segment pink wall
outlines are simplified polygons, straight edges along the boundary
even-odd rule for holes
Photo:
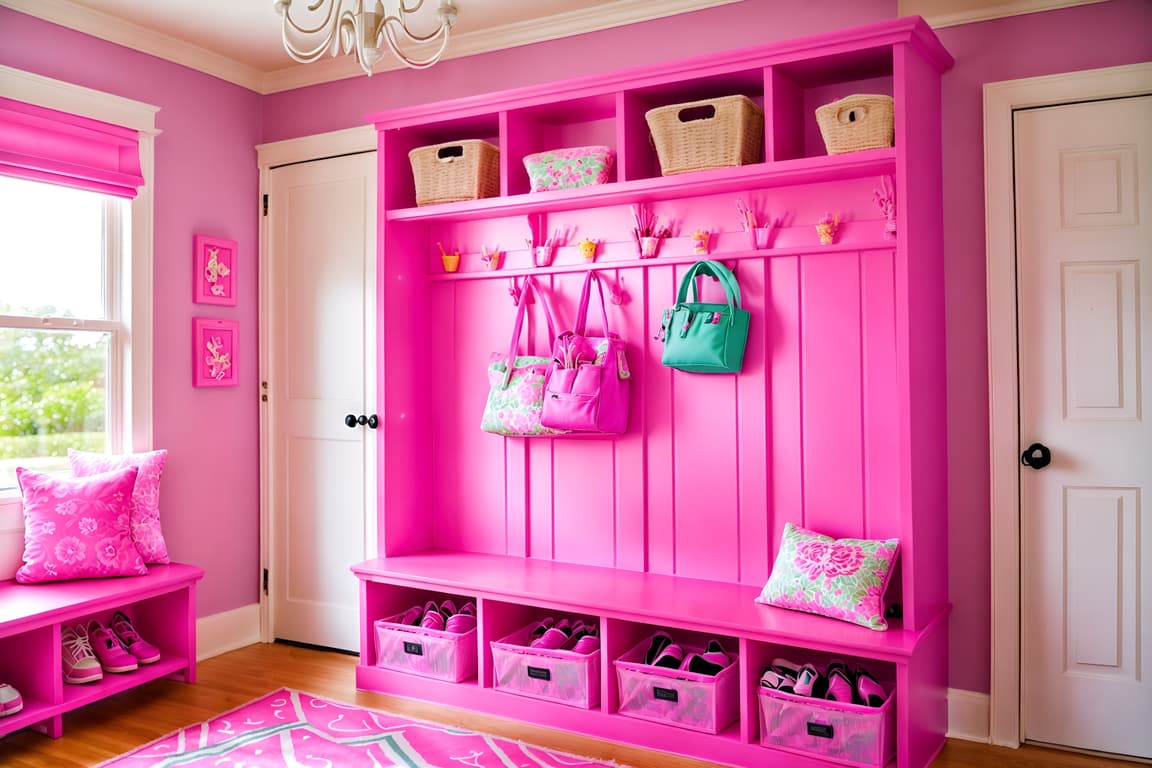
[[[156,212],[156,441],[176,454],[165,480],[165,528],[176,556],[207,567],[198,613],[207,615],[256,601],[258,497],[257,489],[256,320],[255,250],[257,243],[255,144],[363,124],[365,114],[393,107],[591,74],[804,35],[894,17],[895,1],[879,0],[847,4],[833,0],[804,0],[783,11],[778,3],[750,0],[706,11],[439,64],[426,72],[384,73],[262,98],[206,76],[0,8],[0,63],[161,105]],[[989,688],[988,480],[981,89],[985,82],[1152,60],[1152,4],[1144,0],[1113,0],[1104,3],[942,30],[938,34],[958,63],[943,79],[945,204],[950,498],[949,553],[952,601],[950,686],[987,692]],[[189,385],[188,326],[194,311],[188,293],[190,239],[201,230],[239,240],[242,254],[251,254],[237,309],[202,312],[242,320],[241,388],[234,390],[195,390]],[[213,471],[225,472],[214,487],[204,482]]]
[[[154,284],[154,445],[171,451],[162,486],[162,525],[173,558],[205,567],[206,575],[198,592],[198,615],[209,615],[258,602],[259,535],[257,368],[257,318],[258,178],[254,146],[261,141],[261,96],[206,75],[0,7],[0,64],[159,106],[155,157]],[[193,315],[240,320],[239,388],[192,388],[190,339]],[[232,309],[191,303],[192,237],[197,232],[238,241],[238,306]]]

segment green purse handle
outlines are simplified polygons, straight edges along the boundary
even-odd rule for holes
[[[742,309],[742,300],[739,286],[732,272],[721,263],[711,260],[702,260],[695,263],[682,278],[678,293],[677,304],[684,303],[687,299],[688,290],[691,285],[693,301],[700,301],[694,278],[700,275],[706,275],[716,277],[721,283],[724,288],[729,308],[734,310],[737,306]]]

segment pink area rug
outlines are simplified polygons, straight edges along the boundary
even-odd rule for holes
[[[210,720],[187,727],[103,764],[99,768],[150,768],[195,766],[202,768],[267,768],[278,766],[301,768],[559,768],[617,765],[560,753],[507,739],[424,721],[420,721],[333,701],[285,688]]]

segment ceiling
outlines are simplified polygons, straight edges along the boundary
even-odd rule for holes
[[[273,8],[273,0],[0,0],[1,5],[203,71],[263,94],[350,77],[364,76],[352,57],[327,58],[308,65],[295,64],[285,52],[281,40],[281,18]],[[454,0],[459,12],[446,59],[608,28],[745,0]],[[437,0],[425,0],[417,18],[429,24],[418,26],[427,31],[436,25]],[[401,68],[394,59],[386,55],[375,71]],[[314,0],[294,0],[294,11],[304,11]],[[384,0],[385,8],[394,9],[401,0]],[[420,0],[402,0],[411,6]]]
[[[281,44],[281,19],[273,7],[273,0],[0,0],[0,5],[193,68],[261,93],[270,93],[346,78],[363,76],[353,57],[341,56],[303,65],[292,62]],[[445,58],[459,57],[608,28],[725,4],[765,0],[455,0],[459,14]],[[934,27],[1094,2],[1102,0],[895,0],[896,15],[922,14]],[[420,14],[431,27],[435,25],[437,0],[383,0],[386,9],[395,9],[400,1],[412,5],[423,2]],[[378,72],[403,66],[387,55],[376,68]],[[293,0],[298,11],[317,0]]]

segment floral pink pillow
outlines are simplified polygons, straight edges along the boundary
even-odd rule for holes
[[[786,523],[780,550],[769,579],[755,602],[818,614],[855,623],[877,630],[888,629],[884,614],[883,596],[898,554],[899,540],[836,539]]]
[[[166,464],[167,451],[163,449],[144,453],[121,455],[109,455],[83,452],[69,449],[68,456],[74,476],[85,476],[134,466],[139,472],[131,497],[130,518],[130,531],[132,539],[145,563],[169,564],[170,559],[161,529],[159,503],[161,475]]]
[[[147,569],[131,538],[129,530],[130,502],[138,471],[134,467],[83,477],[62,478],[17,467],[16,471],[23,498],[25,525],[25,547],[22,564],[15,576],[17,582],[26,584],[62,580],[146,574]]]

